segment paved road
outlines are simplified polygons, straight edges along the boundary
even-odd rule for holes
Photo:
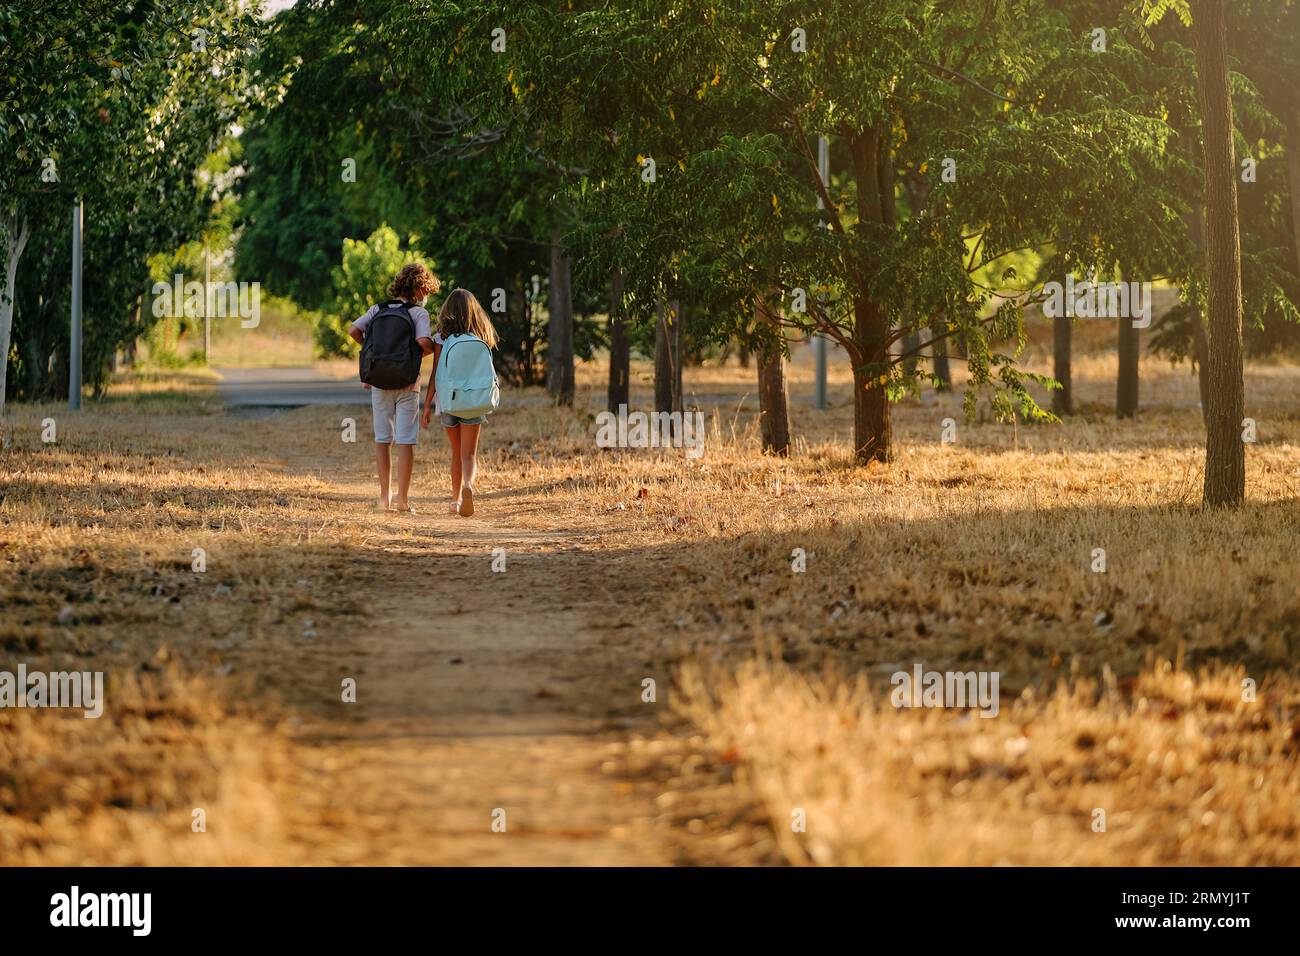
[[[324,375],[312,368],[292,367],[273,368],[214,368],[220,379],[218,386],[220,396],[227,405],[252,409],[263,408],[290,408],[308,405],[370,405],[369,393],[356,378],[336,379]],[[507,401],[511,406],[548,404],[550,400],[543,394],[518,394],[512,391]]]
[[[216,368],[220,377],[219,392],[223,400],[231,406],[294,407],[306,405],[369,405],[369,394],[355,378],[338,380],[327,377],[311,368]]]

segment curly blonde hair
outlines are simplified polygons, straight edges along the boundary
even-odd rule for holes
[[[402,267],[389,285],[388,294],[391,298],[412,302],[419,302],[438,292],[441,287],[441,281],[421,262],[412,262]]]

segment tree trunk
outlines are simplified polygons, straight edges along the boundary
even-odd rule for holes
[[[919,355],[923,343],[920,332],[914,329],[906,334],[903,341],[902,350],[903,359],[901,363],[908,377],[914,376],[918,365]]]
[[[1234,506],[1243,502],[1245,486],[1244,444],[1241,439],[1244,398],[1242,354],[1242,305],[1233,114],[1226,57],[1224,0],[1195,0],[1193,7],[1193,31],[1204,144],[1208,302],[1208,413],[1204,500],[1208,507]]]
[[[854,358],[854,455],[858,463],[887,462],[891,460],[891,426],[887,392],[889,322],[886,313],[872,297],[868,288],[863,282],[855,291],[853,340],[860,358]],[[892,204],[891,200],[882,200],[880,185],[883,180],[879,129],[873,127],[854,137],[850,143],[854,164],[858,218],[861,223],[880,223]]]
[[[940,338],[946,331],[939,320],[935,320],[931,325],[931,338],[930,347],[933,372],[939,380],[938,391],[942,392],[951,390],[951,376],[948,353],[947,339]]]
[[[0,293],[0,414],[4,412],[7,386],[7,376],[16,290],[15,286],[19,262],[30,234],[28,221],[24,216],[21,220],[15,215],[9,217],[5,223],[5,260],[4,285]]]
[[[665,304],[661,299],[657,307],[654,386],[655,390],[655,411],[660,412],[682,411],[681,384],[681,371],[680,318],[674,303]]]
[[[1118,365],[1116,413],[1118,419],[1136,419],[1138,410],[1140,342],[1138,329],[1134,328],[1131,318],[1121,316],[1118,321],[1119,326],[1118,343]]]
[[[781,456],[788,456],[790,441],[790,425],[784,355],[778,343],[760,354],[758,365],[758,383],[761,433],[763,451]],[[771,329],[774,336],[781,336],[779,315],[763,296],[756,298],[756,324],[760,330]]]
[[[882,379],[889,359],[887,347],[888,322],[883,310],[861,289],[854,302],[855,320],[855,343],[861,351],[865,362],[854,367],[854,449],[856,461],[865,464],[873,461],[885,463],[891,460],[892,430],[886,385]]]
[[[551,252],[547,357],[547,392],[557,404],[572,406],[574,402],[574,321],[572,299],[571,266],[569,254],[563,243],[560,231],[557,227],[551,235]]]
[[[619,405],[630,405],[630,340],[623,308],[624,274],[618,270],[611,279],[610,304],[610,361],[607,400],[608,410],[617,414]]]
[[[1060,417],[1070,416],[1073,412],[1072,391],[1072,319],[1065,315],[1053,316],[1054,369],[1053,376],[1061,385],[1061,389],[1053,391],[1051,407],[1053,413]]]

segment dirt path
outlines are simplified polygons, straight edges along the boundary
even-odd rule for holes
[[[167,380],[132,403],[92,410],[55,450],[36,442],[43,410],[31,409],[14,427],[27,442],[3,463],[5,540],[0,543],[4,651],[56,669],[95,667],[110,675],[116,705],[103,721],[11,719],[6,743],[20,740],[24,754],[53,754],[91,782],[69,799],[63,766],[29,759],[22,800],[0,811],[0,857],[34,863],[129,865],[664,864],[769,861],[772,843],[757,801],[735,794],[736,757],[719,755],[668,706],[685,621],[674,589],[692,564],[683,536],[668,533],[672,495],[639,464],[585,459],[586,423],[527,397],[495,417],[481,456],[479,514],[468,520],[445,514],[446,448],[440,436],[426,436],[417,455],[413,516],[372,511],[374,468],[370,443],[343,438],[356,410],[337,406],[214,411],[210,386]],[[646,677],[658,682],[656,702],[641,701]],[[341,701],[342,682],[356,679],[356,702]],[[504,549],[506,571],[491,569],[497,549]]]
[[[615,771],[623,766],[629,730],[653,734],[658,724],[652,708],[640,702],[642,630],[621,620],[619,604],[600,582],[606,577],[591,532],[536,530],[529,514],[539,509],[528,493],[505,490],[481,496],[479,515],[469,520],[432,512],[413,517],[376,514],[364,564],[385,571],[357,581],[376,610],[364,633],[355,634],[357,703],[347,708],[350,720],[312,719],[301,725],[297,738],[321,779],[320,803],[309,810],[317,822],[339,820],[338,841],[330,853],[335,862],[399,864],[657,865],[671,862],[656,815],[654,780],[630,781]],[[505,572],[492,571],[493,549],[505,548]],[[505,832],[493,832],[494,815],[504,810]]]

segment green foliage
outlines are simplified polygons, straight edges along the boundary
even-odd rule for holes
[[[930,0],[680,0],[546,0],[302,2],[265,24],[236,0],[96,0],[78,7],[0,5],[5,70],[0,70],[0,233],[7,239],[26,221],[32,235],[18,275],[9,393],[31,398],[60,391],[66,344],[68,210],[75,195],[86,197],[87,377],[101,384],[112,350],[150,327],[148,256],[159,270],[197,275],[204,249],[237,248],[214,268],[329,315],[317,325],[322,350],[350,352],[345,326],[384,290],[398,236],[418,235],[449,287],[468,286],[486,303],[503,288],[501,367],[507,380],[530,384],[540,378],[550,246],[559,241],[574,254],[578,354],[598,348],[609,277],[621,271],[634,340],[647,347],[659,302],[681,302],[689,351],[705,353],[737,335],[761,349],[820,328],[845,344],[862,385],[881,381],[893,397],[915,391],[929,371],[900,359],[898,342],[934,326],[969,363],[974,391],[991,390],[998,413],[1037,417],[1016,363],[1027,307],[1064,273],[1169,279],[1200,307],[1203,268],[1187,224],[1201,201],[1199,126],[1186,0],[999,0],[978,4],[937,4]],[[1265,349],[1287,342],[1299,289],[1296,230],[1284,201],[1294,128],[1300,6],[1292,0],[1239,0],[1229,21],[1239,152],[1259,160],[1259,182],[1240,191],[1247,340]],[[760,296],[784,307],[783,330],[756,326],[753,305]],[[823,192],[814,172],[817,136],[831,139],[832,175]],[[1107,29],[1106,53],[1089,49],[1095,27]],[[797,289],[809,293],[809,311],[791,310]],[[57,183],[40,177],[44,159],[58,166]],[[1180,355],[1172,326],[1157,342]],[[496,26],[506,30],[504,51],[491,47]],[[943,179],[944,160],[956,162],[956,182]],[[355,183],[341,175],[342,160],[355,163]],[[806,49],[791,44],[795,26],[806,33]]]
[[[330,272],[340,262],[343,237],[367,234],[383,217],[358,207],[359,200],[376,198],[385,187],[365,163],[359,163],[358,183],[343,183],[339,167],[328,168],[316,160],[322,150],[305,139],[284,114],[258,114],[244,134],[244,174],[239,181],[239,231],[234,266],[236,275],[243,281],[258,281],[268,293],[289,297],[311,310],[325,307],[331,295]],[[356,152],[353,144],[338,142],[332,135],[326,147],[330,155],[351,156]]]
[[[576,95],[611,106],[587,126],[575,100],[569,139],[594,144],[582,190],[583,256],[594,273],[625,269],[630,306],[643,314],[664,295],[704,306],[706,328],[714,335],[746,333],[756,294],[787,305],[785,325],[799,332],[826,331],[846,346],[862,383],[883,382],[893,396],[915,389],[915,373],[902,362],[893,344],[937,322],[970,359],[972,387],[1004,393],[993,402],[999,412],[1041,416],[999,342],[1023,340],[1024,309],[1038,294],[1036,283],[1067,271],[1155,275],[1170,258],[1181,228],[1173,186],[1166,181],[1169,133],[1159,101],[1145,91],[1153,72],[1140,51],[1114,29],[1106,60],[1088,54],[1084,40],[1097,14],[1029,0],[962,9],[903,1],[754,4],[745,0],[690,0],[674,8],[632,2],[575,13],[579,36],[556,53],[599,84]],[[813,158],[818,133],[832,138],[834,174],[822,195]],[[816,289],[808,312],[791,312],[797,293]],[[795,23],[807,33],[806,51],[795,50],[790,31]],[[657,164],[653,183],[637,175],[646,156]],[[946,159],[959,171],[955,182],[941,176]]]
[[[1185,26],[1191,26],[1191,9],[1188,0],[1142,0],[1141,13],[1144,23],[1149,26],[1159,23],[1167,13],[1172,11]]]
[[[261,25],[257,15],[234,0],[128,0],[112,3],[97,0],[87,5],[0,7],[0,36],[4,37],[5,69],[0,70],[0,101],[6,105],[0,131],[0,233],[11,236],[26,222],[32,236],[18,264],[7,394],[24,398],[48,397],[66,390],[70,213],[76,197],[85,200],[84,297],[84,374],[91,386],[102,390],[114,350],[141,335],[152,321],[151,309],[135,307],[149,292],[147,257],[198,236],[229,189],[230,152],[221,145],[250,93],[245,57]]]
[[[404,251],[397,233],[385,223],[364,240],[344,239],[342,243],[341,264],[331,269],[331,295],[328,305],[316,324],[315,339],[318,352],[324,357],[357,355],[358,347],[348,334],[348,327],[374,304],[387,296],[387,288],[393,277],[404,264],[424,258],[413,246],[414,239]],[[425,261],[432,269],[433,263]]]
[[[529,20],[559,15],[534,4],[507,10],[496,4],[455,5],[364,0],[353,5],[300,5],[276,17],[261,62],[278,91],[250,122],[247,173],[242,185],[244,214],[236,270],[313,308],[329,306],[328,285],[321,280],[340,259],[340,236],[361,235],[386,221],[399,233],[421,235],[425,251],[436,257],[445,287],[468,287],[489,307],[494,288],[506,290],[506,309],[492,317],[502,338],[497,367],[507,382],[533,385],[541,380],[551,234],[556,223],[571,223],[571,208],[565,200],[566,175],[536,146],[544,125],[534,121],[531,141],[503,133],[495,93],[510,90],[507,61],[525,46],[520,37],[542,35]],[[587,355],[599,342],[599,328],[581,313],[604,309],[604,276],[592,283],[575,282],[575,351]],[[510,54],[503,59],[488,50],[492,27],[511,23]],[[356,183],[343,183],[338,162],[344,157],[356,159]],[[323,331],[325,348],[334,348],[339,336]],[[480,89],[488,74],[504,82]],[[470,42],[471,28],[483,43]]]

